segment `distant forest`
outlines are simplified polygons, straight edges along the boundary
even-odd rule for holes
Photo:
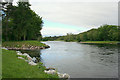
[[[17,4],[19,5],[15,6],[11,4],[13,3],[2,4],[4,8],[3,8],[2,12],[3,10],[2,15],[2,41],[18,41],[22,40],[20,41],[25,40],[41,40],[42,36],[40,31],[42,28],[42,26],[43,22],[41,17],[39,16],[32,10],[30,8],[31,4],[30,6],[29,2],[19,2]]]
[[[120,30],[119,29],[120,27],[115,25],[104,25],[102,26],[101,26],[97,29],[92,29],[82,33],[80,33],[76,35],[76,34],[69,33],[68,32],[66,36],[58,36],[50,37],[52,36],[48,37],[45,37],[41,40],[46,41],[61,40],[63,40],[67,42],[74,41],[80,42],[81,41],[120,41]]]

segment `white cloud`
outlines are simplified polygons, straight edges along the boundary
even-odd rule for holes
[[[42,36],[48,36],[49,35],[54,36],[54,35],[58,36],[62,35],[66,35],[66,33],[72,33],[76,34],[79,33],[79,32],[73,29],[61,28],[57,27],[59,28],[55,27],[57,28],[53,27],[55,28],[49,27],[43,27],[43,29],[41,31],[42,34],[45,34]]]
[[[107,24],[113,24],[117,25],[118,23],[118,1],[120,0],[32,0],[28,1],[30,2],[32,6],[31,7],[36,13],[43,17],[43,19],[54,22],[57,22],[70,25],[77,26],[81,28],[81,27],[85,27],[87,29],[96,28],[100,26],[100,25]],[[73,31],[74,33],[76,32],[75,30],[70,30],[68,31],[67,29],[51,28],[45,28],[45,26],[44,25],[42,32],[43,34],[48,35],[48,34],[52,35],[56,34],[57,35],[65,34],[70,31],[71,32]]]
[[[71,25],[88,27],[91,26],[96,26],[98,27],[99,25],[106,24],[119,24],[117,23],[118,11],[118,7],[117,2],[88,2],[59,2],[60,3],[52,2],[48,3],[50,2],[43,2],[41,3],[32,4],[32,7],[31,8],[35,11],[41,16],[45,19],[51,21],[63,23]]]

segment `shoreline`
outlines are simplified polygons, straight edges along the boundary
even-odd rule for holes
[[[79,43],[86,44],[116,44],[114,45],[120,44],[120,42],[118,41],[84,41]]]
[[[50,46],[45,44],[38,41],[5,41],[7,42],[3,42],[2,47],[7,48],[9,50],[34,50],[45,49],[50,48]]]
[[[75,42],[83,44],[111,44],[116,45],[120,44],[120,41],[83,41],[79,42],[75,41],[62,41],[64,42]],[[56,41],[60,41],[62,40],[54,40]]]
[[[24,61],[25,62],[27,62],[28,65],[34,66],[38,66],[39,68],[38,69],[41,67],[44,67],[44,71],[42,68],[43,71],[42,72],[44,75],[45,73],[47,77],[47,75],[53,75],[50,77],[54,76],[52,77],[58,77],[58,79],[62,78],[65,79],[69,79],[70,77],[70,75],[65,73],[61,73],[57,72],[55,68],[46,68],[46,66],[41,65],[39,66],[39,63],[43,64],[42,62],[41,62],[35,61],[38,60],[36,57],[31,58],[33,57],[29,57],[31,56],[27,53],[24,53],[24,54],[19,51],[20,50],[37,50],[49,48],[51,47],[43,43],[39,42],[39,43],[36,41],[37,45],[36,43],[35,45],[27,44],[27,46],[21,47],[13,47],[13,46],[19,45],[23,44],[21,45],[25,45],[25,42],[24,44],[20,42],[17,42],[17,44],[14,44],[13,43],[15,42],[11,41],[13,42],[6,42],[7,45],[9,43],[9,45],[5,46],[7,47],[3,46],[2,49],[3,51],[3,49],[9,52],[9,51],[12,52],[10,51],[15,50],[14,53],[16,53],[17,57],[17,59],[19,59],[20,61],[20,59]],[[42,44],[40,47],[40,45],[38,46],[37,44]],[[13,44],[11,48],[10,45],[11,47],[11,44],[12,44]],[[35,62],[39,62],[38,63],[37,63]],[[5,43],[3,44],[5,45]],[[17,64],[16,62],[15,64]],[[25,64],[27,63],[23,63]]]
[[[35,78],[33,77],[40,78],[58,78],[57,74],[52,74],[54,75],[50,74],[47,74],[43,71],[47,68],[44,66],[43,66],[41,62],[39,63],[37,63],[34,61],[35,59],[31,57],[26,53],[24,53],[24,54],[19,51],[7,50],[9,49],[6,48],[2,49],[3,53],[3,63],[4,61],[3,66],[3,78],[9,78],[7,77],[12,78],[21,78],[19,77],[24,78],[22,77],[27,78],[29,76],[31,78]],[[22,73],[22,74],[19,73],[23,72]],[[10,67],[7,66],[9,65]],[[18,70],[16,71],[13,70]],[[6,69],[7,67],[7,71]],[[27,67],[24,67],[25,66]]]

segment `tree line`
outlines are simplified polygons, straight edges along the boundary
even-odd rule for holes
[[[12,3],[8,4],[7,5],[5,8],[4,7],[2,11],[4,12],[4,13],[2,17],[2,37],[3,41],[12,41],[27,40],[40,40],[42,37],[40,30],[42,29],[42,23],[43,25],[42,17],[38,16],[33,10],[31,10],[29,2],[19,2],[18,1],[17,6],[14,6]]]
[[[119,29],[120,27],[115,25],[104,25],[100,26],[98,29],[92,29],[82,33],[76,34],[76,35],[71,33],[67,33],[67,35],[66,36],[48,37],[43,38],[43,41],[54,40],[63,40],[68,42],[73,41],[78,41],[76,42],[85,41],[120,41],[120,30]]]

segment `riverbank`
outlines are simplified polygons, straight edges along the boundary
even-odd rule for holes
[[[79,43],[90,44],[118,44],[120,42],[118,41],[83,41],[82,43],[82,41]]]
[[[45,49],[51,47],[47,45],[38,41],[6,41],[2,43],[2,47],[4,47],[10,50],[30,50],[41,49]]]
[[[45,68],[46,69],[43,65],[39,65],[38,67],[38,65],[34,66],[29,65],[28,63],[23,60],[17,58],[17,54],[16,51],[2,50],[2,62],[3,60],[2,64],[3,62],[2,67],[2,78],[46,78],[44,79],[48,78],[52,78],[50,79],[57,78],[58,78],[57,74],[55,74],[53,75],[44,73]]]

